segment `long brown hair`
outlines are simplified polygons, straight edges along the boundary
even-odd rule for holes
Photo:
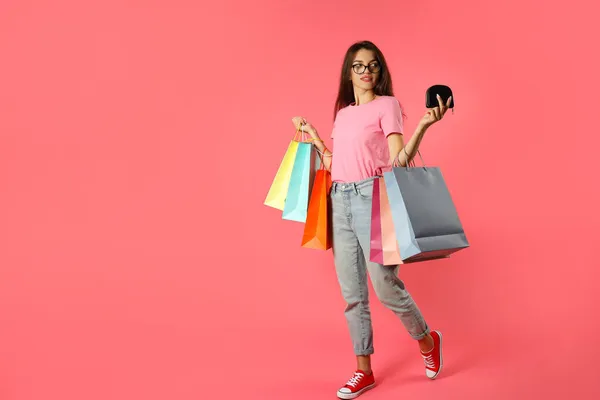
[[[355,43],[349,47],[344,58],[342,67],[338,94],[335,105],[334,116],[334,120],[338,111],[355,102],[353,85],[351,80],[352,66],[356,53],[362,49],[373,51],[375,55],[376,61],[380,64],[381,68],[374,91],[375,95],[382,96],[394,96],[393,92],[391,75],[384,56],[378,47],[370,41],[363,41]]]

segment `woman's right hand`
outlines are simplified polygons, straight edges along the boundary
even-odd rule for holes
[[[318,134],[316,130],[305,118],[300,116],[292,117],[292,121],[296,130],[299,130],[303,128],[304,132],[306,132],[313,138],[319,138]]]

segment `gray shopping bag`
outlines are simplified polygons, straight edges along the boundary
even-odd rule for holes
[[[404,263],[444,258],[459,250],[470,247],[455,207],[440,170],[438,167],[407,167],[394,167],[390,172],[384,173],[384,177],[391,209],[396,235],[401,257]]]

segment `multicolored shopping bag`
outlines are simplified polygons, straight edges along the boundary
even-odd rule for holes
[[[314,145],[309,142],[299,142],[289,184],[284,206],[282,217],[283,219],[305,223],[307,216],[309,200],[317,167],[316,162],[316,153]]]
[[[329,207],[329,195],[332,184],[330,172],[324,168],[324,165],[321,159],[321,168],[316,173],[310,199],[304,232],[302,242],[302,247],[324,250],[328,250],[332,247],[331,236],[331,225]]]
[[[385,185],[385,179],[379,178],[374,181],[372,201],[371,235],[370,248],[370,261],[380,264],[389,266],[403,264],[398,248],[391,212],[390,206]]]
[[[285,200],[288,190],[294,164],[299,144],[298,138],[299,128],[294,137],[289,144],[286,152],[280,165],[264,202],[265,205],[284,211]]]

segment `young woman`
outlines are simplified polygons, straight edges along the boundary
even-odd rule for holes
[[[357,361],[357,368],[352,377],[336,394],[342,399],[354,399],[375,385],[370,356],[374,353],[372,328],[368,296],[367,271],[370,275],[377,298],[398,316],[410,335],[418,342],[428,378],[435,379],[442,369],[442,334],[438,331],[430,331],[419,309],[397,274],[399,268],[369,262],[371,205],[374,180],[395,165],[405,166],[414,157],[427,130],[444,116],[450,101],[445,104],[438,98],[439,107],[427,110],[409,141],[405,144],[403,138],[403,113],[399,103],[393,94],[391,76],[383,54],[373,43],[366,41],[354,44],[348,49],[342,66],[340,86],[335,108],[335,119],[332,136],[335,145],[333,153],[327,149],[315,128],[303,117],[292,118],[295,126],[308,132],[322,156],[326,168],[331,172],[333,183],[331,190],[334,262],[342,294],[347,304],[345,313]]]

